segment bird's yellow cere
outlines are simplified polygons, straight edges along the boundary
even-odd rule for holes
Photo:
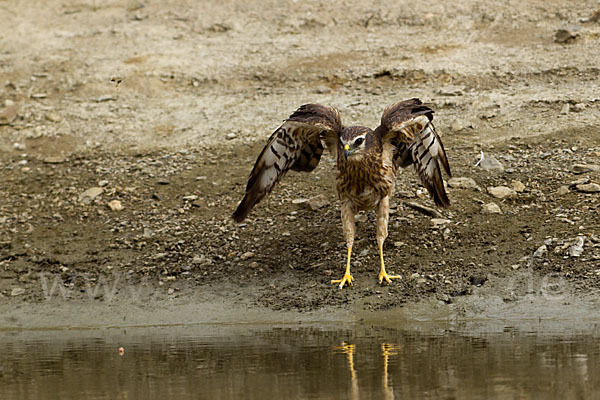
[[[349,149],[349,144],[345,144],[344,149],[344,150],[348,151]]]

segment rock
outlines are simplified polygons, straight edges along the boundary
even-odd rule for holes
[[[502,211],[500,207],[495,203],[486,203],[488,204],[484,204],[482,207],[483,212],[493,214],[502,214]]]
[[[479,188],[475,181],[471,178],[467,177],[456,177],[449,179],[448,184],[451,188],[468,189],[477,189]]]
[[[63,119],[62,118],[59,114],[52,112],[49,113],[45,115],[45,116],[48,121],[53,122],[59,122]]]
[[[30,95],[30,98],[37,99],[43,99],[47,97],[47,94],[45,93],[35,93]]]
[[[229,31],[233,29],[233,26],[229,24],[221,22],[212,25],[207,28],[206,29],[206,30],[217,33],[221,33]]]
[[[295,205],[303,206],[304,205],[308,202],[308,199],[304,198],[300,198],[292,200],[292,204]]]
[[[448,86],[442,88],[438,90],[438,94],[442,96],[461,96],[464,94],[461,88],[454,86]]]
[[[557,44],[558,43],[564,44],[573,42],[579,35],[576,31],[575,33],[576,28],[563,28],[556,31],[555,30],[554,40]]]
[[[98,184],[100,187],[104,187],[108,185],[109,183],[109,181],[107,180],[102,180],[98,182]]]
[[[154,233],[153,230],[147,227],[145,227],[142,234],[143,238],[144,238],[148,239],[152,237]]]
[[[113,101],[117,99],[114,96],[110,95],[103,95],[96,99],[96,101],[100,103],[101,102]]]
[[[464,127],[462,123],[458,121],[454,121],[451,125],[451,127],[452,131],[457,132],[458,132],[465,128]]]
[[[556,193],[562,196],[568,193],[569,191],[569,190],[568,186],[564,185],[563,185],[559,187]]]
[[[330,93],[332,89],[325,85],[320,85],[315,88],[315,92],[318,94],[323,94]]]
[[[569,185],[573,187],[578,186],[576,185],[586,184],[590,182],[590,178],[588,177],[583,177],[576,180],[570,182]]]
[[[481,113],[479,116],[480,119],[485,120],[491,119],[496,117],[496,113],[492,112],[489,112]]]
[[[588,193],[600,193],[600,185],[595,183],[588,183],[586,184],[579,184],[575,186],[576,188],[579,192]]]
[[[478,286],[483,285],[488,279],[487,275],[486,275],[482,273],[475,273],[469,277],[469,281],[471,285]]]
[[[445,228],[442,234],[444,240],[449,240],[451,238],[451,234],[452,232],[449,228]]]
[[[14,106],[9,106],[0,111],[0,125],[8,125],[12,123],[16,118],[18,109],[16,105],[12,105]]]
[[[586,106],[584,103],[577,103],[570,109],[574,112],[581,112],[585,110]]]
[[[567,251],[567,254],[572,257],[579,257],[583,253],[583,249],[584,243],[585,242],[584,237],[580,236],[579,236],[576,243],[575,244],[570,246]]]
[[[547,247],[544,243],[544,245],[542,245],[537,249],[536,250],[533,255],[536,258],[542,258],[546,255],[547,251]]]
[[[436,218],[442,218],[443,216],[440,212],[432,208],[424,206],[418,203],[414,202],[408,202],[406,201],[402,203],[407,206],[428,216]]]
[[[198,264],[202,264],[211,263],[208,261],[210,261],[206,256],[202,255],[195,255],[192,260],[192,263],[197,265]]]
[[[206,208],[209,206],[204,198],[198,198],[198,199],[191,202],[192,206],[199,208]]]
[[[511,185],[514,191],[518,193],[522,193],[525,189],[525,185],[520,181],[516,180],[512,180]]]
[[[562,107],[560,113],[562,115],[567,115],[570,111],[570,105],[569,103],[565,103]]]
[[[17,287],[11,290],[11,296],[13,296],[13,297],[25,294],[25,289]]]
[[[433,218],[430,220],[434,228],[437,228],[452,222],[448,219],[439,218]]]
[[[183,200],[188,201],[194,201],[198,199],[198,196],[196,195],[188,195],[183,197]]]
[[[492,156],[485,156],[481,161],[478,166],[485,170],[490,171],[500,171],[500,172],[504,171],[504,167],[502,163],[494,157]]]
[[[311,210],[316,210],[326,206],[330,204],[328,198],[327,200],[326,196],[321,194],[308,199],[307,203],[306,203]]]
[[[396,190],[396,194],[398,197],[407,198],[415,198],[416,196],[414,193],[414,192],[407,190]]]
[[[100,187],[95,187],[88,189],[81,194],[78,200],[84,204],[89,204],[94,201],[94,199],[103,193],[104,189]]]
[[[121,201],[116,199],[107,203],[107,206],[113,211],[121,211],[123,208]]]
[[[499,186],[497,187],[488,187],[487,189],[488,193],[497,198],[501,199],[514,198],[517,196],[517,192],[514,190],[505,186]]]
[[[227,135],[225,136],[227,140],[232,140],[236,138],[237,138],[237,134],[235,133],[227,133],[229,134],[225,134]]]
[[[590,172],[599,171],[600,169],[600,165],[590,164],[574,164],[572,168],[573,173],[577,174],[581,174]]]
[[[47,164],[60,164],[65,162],[67,160],[63,157],[61,156],[47,156],[49,157],[45,157],[42,161]]]
[[[241,260],[245,260],[244,261],[254,257],[256,255],[252,252],[244,252],[240,257]]]

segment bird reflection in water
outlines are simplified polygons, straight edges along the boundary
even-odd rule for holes
[[[383,398],[387,400],[394,400],[394,395],[393,390],[389,383],[389,376],[388,372],[389,364],[389,357],[399,355],[401,347],[394,344],[382,343],[380,348],[383,359],[383,369],[382,380]],[[356,351],[356,345],[342,342],[340,346],[333,347],[335,352],[346,355],[351,378],[351,384],[350,399],[360,399],[358,384],[357,373],[355,366],[354,359]]]

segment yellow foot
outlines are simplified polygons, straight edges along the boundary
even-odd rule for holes
[[[398,275],[388,275],[386,271],[381,271],[379,275],[379,283],[381,284],[383,281],[384,279],[387,283],[391,283],[391,279],[402,279],[402,276]]]
[[[352,283],[353,279],[354,279],[352,275],[348,273],[346,273],[342,279],[335,280],[331,280],[332,285],[333,284],[338,284],[339,282],[339,289],[341,290],[347,282],[351,287]]]

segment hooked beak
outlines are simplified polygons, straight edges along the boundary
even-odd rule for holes
[[[346,159],[351,153],[349,149],[350,149],[349,144],[345,144],[343,150],[344,148],[344,155]]]

